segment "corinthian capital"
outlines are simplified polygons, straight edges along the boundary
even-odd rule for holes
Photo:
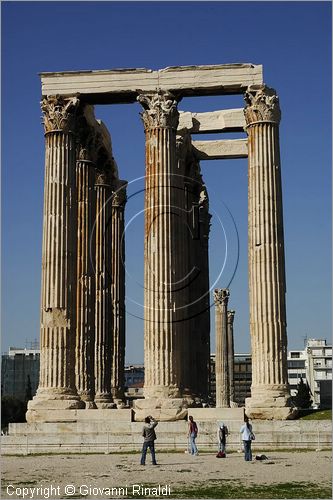
[[[97,187],[101,187],[106,188],[111,187],[110,176],[109,171],[107,170],[98,170],[96,171],[95,186]]]
[[[73,131],[76,112],[79,105],[79,99],[76,97],[67,98],[57,95],[44,98],[41,102],[41,107],[44,115],[43,118],[45,133],[55,131],[61,131],[66,132]]]
[[[232,325],[234,321],[235,312],[234,310],[231,310],[227,311],[227,319],[228,323]]]
[[[228,289],[215,289],[214,292],[214,302],[216,306],[221,306],[223,305],[227,307],[228,302],[230,293]]]
[[[275,122],[273,123],[279,124],[281,118],[281,114],[278,97],[275,90],[264,85],[251,85],[243,96],[246,103],[246,106],[244,110],[245,118],[247,125],[257,122],[264,121]]]
[[[127,185],[127,181],[121,180],[118,179],[115,183],[113,187],[112,204],[113,207],[117,207],[124,206],[127,200],[126,191]]]
[[[145,130],[156,128],[170,128],[177,129],[179,118],[179,114],[177,108],[177,101],[174,95],[166,91],[161,90],[151,93],[140,94],[137,99],[145,110],[141,114],[144,124]]]

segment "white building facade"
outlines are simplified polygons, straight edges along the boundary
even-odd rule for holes
[[[291,395],[294,396],[297,391],[297,386],[301,378],[308,383],[310,388],[314,407],[332,407],[332,345],[328,345],[325,339],[309,339],[304,350],[293,350],[288,352],[288,382],[290,387]]]

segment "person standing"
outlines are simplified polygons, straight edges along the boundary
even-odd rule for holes
[[[195,440],[197,437],[198,432],[198,428],[196,422],[194,421],[192,416],[189,416],[189,429],[188,434],[190,441],[191,455],[198,455],[198,450],[196,445]]]
[[[219,458],[224,458],[226,454],[226,438],[228,435],[228,429],[226,425],[222,422],[220,422],[218,430],[218,440],[219,444],[218,455]]]
[[[154,442],[156,439],[155,427],[159,424],[152,416],[147,416],[145,419],[145,424],[142,431],[142,435],[144,438],[141,460],[141,465],[145,465],[146,459],[146,455],[149,447],[151,455],[153,465],[157,465],[156,460]]]
[[[244,416],[244,423],[241,428],[240,431],[243,442],[244,448],[244,457],[245,461],[252,461],[252,452],[251,448],[252,440],[254,439],[254,435],[252,430],[252,426],[249,422],[248,416]]]

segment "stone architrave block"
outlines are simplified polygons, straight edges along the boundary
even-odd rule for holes
[[[242,94],[250,85],[263,84],[263,70],[262,65],[255,65],[250,63],[240,64],[210,65],[204,66],[188,66],[170,67],[155,71],[143,68],[88,71],[54,72],[44,72],[40,74],[42,82],[42,92],[43,96],[55,95],[59,94],[64,96],[81,94],[89,104],[125,103],[135,102],[136,98],[140,93],[153,92],[157,89],[166,90],[181,96],[236,94]]]
[[[218,140],[196,141],[192,141],[193,150],[195,157],[199,160],[233,159],[242,158],[246,158],[248,155],[248,144],[247,139],[234,139],[232,140]]]
[[[243,132],[246,124],[244,116],[244,112],[242,108],[238,109],[231,109],[200,113],[182,112],[180,110],[179,119],[178,130],[187,129],[190,134],[203,134],[208,133],[231,132]]]

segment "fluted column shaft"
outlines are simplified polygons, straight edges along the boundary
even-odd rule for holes
[[[123,400],[124,396],[124,386],[125,382],[124,377],[125,351],[125,252],[124,213],[126,201],[126,188],[127,182],[123,181],[119,181],[114,187],[115,191],[112,197],[112,300],[113,322],[113,345],[111,375],[111,389],[113,398],[119,400]]]
[[[201,373],[198,367],[202,353],[199,353],[199,344],[201,309],[201,299],[200,282],[201,274],[200,245],[199,214],[199,196],[201,183],[196,174],[198,164],[194,161],[192,157],[187,167],[188,175],[185,179],[186,181],[186,203],[188,228],[187,235],[187,257],[189,274],[188,285],[188,312],[189,316],[188,327],[186,366],[183,367],[186,375],[186,384],[189,389],[190,393],[197,397],[199,396],[198,383]]]
[[[287,382],[287,344],[286,327],[284,242],[279,143],[279,131],[280,111],[278,99],[274,90],[261,86],[252,86],[245,95],[247,106],[244,110],[247,124],[248,148],[249,184],[248,188],[249,214],[248,226],[249,230],[248,249],[249,260],[250,322],[252,353],[252,378],[251,399],[247,400],[247,404],[263,406],[278,405],[284,406],[288,397]]]
[[[95,316],[95,240],[96,233],[92,229],[95,222],[96,211],[95,166],[89,158],[92,154],[80,144],[76,166],[77,200],[78,209],[77,214],[78,225],[77,238],[77,311],[76,336],[76,386],[79,394],[86,403],[86,407],[94,407],[93,401],[95,389],[94,374]]]
[[[234,339],[233,328],[235,311],[229,310],[227,313],[227,326],[228,348],[228,360],[229,382],[229,388],[230,402],[234,402]]]
[[[227,310],[229,294],[228,289],[214,289],[215,315],[216,343],[216,356],[215,360],[216,378],[216,408],[225,408],[230,406],[229,383],[228,360],[228,349],[227,326]]]
[[[98,171],[96,178],[96,285],[95,324],[95,402],[98,408],[105,408],[112,407],[111,382],[112,342],[112,309],[111,286],[111,214],[112,216],[111,194],[112,194],[110,181],[106,171]]]
[[[209,243],[210,222],[211,216],[208,211],[209,205],[206,187],[203,185],[200,195],[199,208],[199,222],[200,244],[200,258],[198,263],[200,264],[200,308],[199,325],[200,323],[198,348],[199,360],[199,370],[200,374],[198,378],[198,392],[201,397],[207,398],[210,372],[210,304],[209,299],[210,295],[209,284]]]
[[[176,289],[182,273],[177,264],[176,237],[180,221],[173,209],[177,202],[177,191],[174,187],[177,170],[176,147],[176,130],[178,122],[177,102],[173,96],[161,91],[156,93],[140,95],[138,99],[145,109],[142,114],[146,137],[146,180],[145,203],[145,247],[144,252],[145,314],[144,323],[145,377],[144,394],[146,398],[176,398],[180,396],[181,375],[180,356],[181,343],[180,339],[181,323],[177,322],[178,295]]]
[[[180,317],[181,323],[181,388],[183,397],[187,399],[189,403],[193,402],[194,393],[192,383],[195,376],[191,369],[190,363],[193,356],[193,351],[191,341],[191,329],[190,290],[192,277],[191,268],[191,263],[189,259],[189,243],[192,239],[192,235],[188,219],[189,215],[188,200],[189,202],[188,183],[186,173],[188,158],[192,151],[191,137],[190,134],[177,135],[177,151],[178,171],[181,181],[181,187],[178,191],[178,205],[182,209],[178,212],[182,222],[179,235],[177,236],[178,250],[178,264],[182,270],[182,279],[179,285],[182,295],[182,308]]]
[[[73,369],[75,362],[75,323],[76,259],[76,200],[75,177],[75,139],[73,131],[78,102],[77,98],[65,99],[53,96],[42,101],[42,109],[44,113],[45,139],[46,152],[45,157],[44,209],[43,228],[42,271],[41,302],[41,355],[39,388],[35,397],[28,405],[29,410],[37,410],[39,405],[45,409],[56,409],[79,408],[83,406],[75,387],[75,373]]]

